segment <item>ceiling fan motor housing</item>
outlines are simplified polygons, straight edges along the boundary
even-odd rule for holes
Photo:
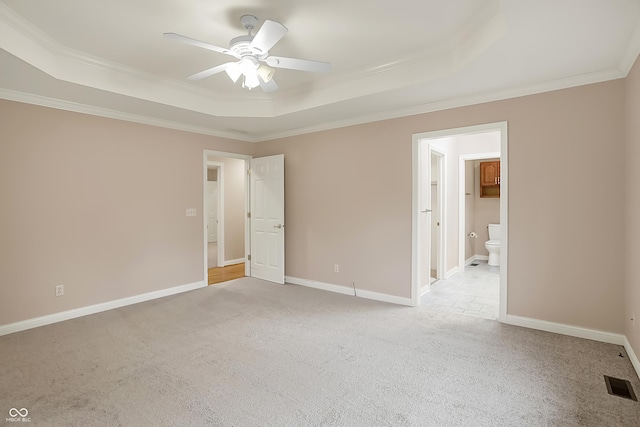
[[[268,52],[260,53],[250,47],[252,41],[255,36],[247,35],[236,37],[231,40],[229,50],[236,53],[239,57],[243,57],[248,55],[255,56],[260,59],[264,59],[268,54]]]

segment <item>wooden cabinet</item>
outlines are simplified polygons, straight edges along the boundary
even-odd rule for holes
[[[480,163],[480,198],[500,198],[500,161],[488,161]]]

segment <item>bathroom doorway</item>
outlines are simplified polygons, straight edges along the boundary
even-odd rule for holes
[[[464,173],[460,179],[460,156],[482,153],[486,154],[490,153],[500,159],[501,181],[499,185],[501,196],[499,201],[500,209],[500,229],[502,237],[500,256],[500,268],[497,274],[499,281],[497,288],[498,297],[497,318],[502,321],[506,320],[507,282],[508,228],[507,205],[508,201],[507,122],[500,122],[483,125],[417,134],[413,134],[413,197],[412,220],[413,229],[412,238],[412,304],[420,305],[422,295],[428,293],[430,289],[425,289],[424,276],[431,273],[425,270],[425,259],[431,261],[430,255],[432,243],[431,229],[434,214],[431,208],[431,164],[430,151],[434,149],[445,153],[444,158],[448,158],[444,166],[443,193],[442,203],[444,212],[441,222],[443,241],[441,279],[437,284],[450,278],[457,274],[465,274],[465,265],[464,248],[466,236],[464,224],[460,227],[460,217],[465,218],[459,211],[464,208],[465,191],[459,192],[464,179]],[[498,149],[487,149],[482,139],[496,141]]]

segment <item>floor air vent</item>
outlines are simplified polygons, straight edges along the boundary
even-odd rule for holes
[[[632,400],[637,401],[635,394],[631,385],[629,381],[608,376],[604,376],[607,389],[608,393],[611,395],[617,396]]]
[[[480,264],[476,263],[471,263],[470,266],[477,266]]]

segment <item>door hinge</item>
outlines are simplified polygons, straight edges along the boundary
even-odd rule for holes
[[[251,169],[247,169],[247,175],[249,175],[250,177],[251,173]]]
[[[251,261],[251,257],[250,253],[247,257],[247,260],[250,261]]]
[[[247,218],[251,218],[251,213],[249,212],[247,212]]]

